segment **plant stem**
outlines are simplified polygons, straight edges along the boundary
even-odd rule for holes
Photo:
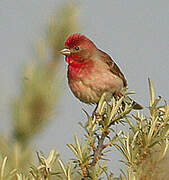
[[[98,142],[98,146],[96,148],[94,152],[94,157],[91,164],[90,168],[94,167],[100,158],[102,154],[103,149],[105,148],[104,143],[105,137],[106,137],[108,133],[109,132],[105,131],[103,132],[102,133],[101,138],[99,138]]]

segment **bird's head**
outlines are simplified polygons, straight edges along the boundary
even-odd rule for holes
[[[71,61],[82,62],[89,60],[92,56],[93,54],[96,49],[96,47],[93,42],[83,35],[79,34],[72,34],[66,39],[65,44],[65,48],[59,52],[63,53],[62,54],[66,56],[66,61],[69,63],[71,63]]]

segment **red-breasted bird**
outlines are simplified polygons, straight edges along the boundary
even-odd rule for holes
[[[100,101],[101,96],[105,91],[110,97],[113,95],[116,97],[120,95],[123,88],[127,87],[127,81],[117,65],[115,63],[108,54],[97,48],[95,44],[85,36],[80,34],[72,34],[66,39],[65,44],[65,48],[59,52],[66,56],[65,59],[68,64],[68,80],[69,86],[74,95],[81,101],[85,103],[92,104],[96,104]],[[142,109],[142,106],[137,103],[133,100],[133,105],[134,109]]]

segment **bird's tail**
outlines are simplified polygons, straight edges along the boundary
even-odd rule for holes
[[[143,108],[143,106],[142,106],[136,102],[131,98],[128,96],[126,96],[124,100],[124,102],[128,104],[132,104],[133,108],[133,109],[138,110],[144,109]]]

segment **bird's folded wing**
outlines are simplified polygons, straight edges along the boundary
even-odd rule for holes
[[[127,87],[127,80],[125,78],[123,74],[119,68],[116,64],[111,58],[109,55],[104,52],[100,50],[99,49],[100,53],[100,57],[101,56],[103,61],[108,64],[110,71],[115,75],[119,77],[123,80],[124,87]]]

